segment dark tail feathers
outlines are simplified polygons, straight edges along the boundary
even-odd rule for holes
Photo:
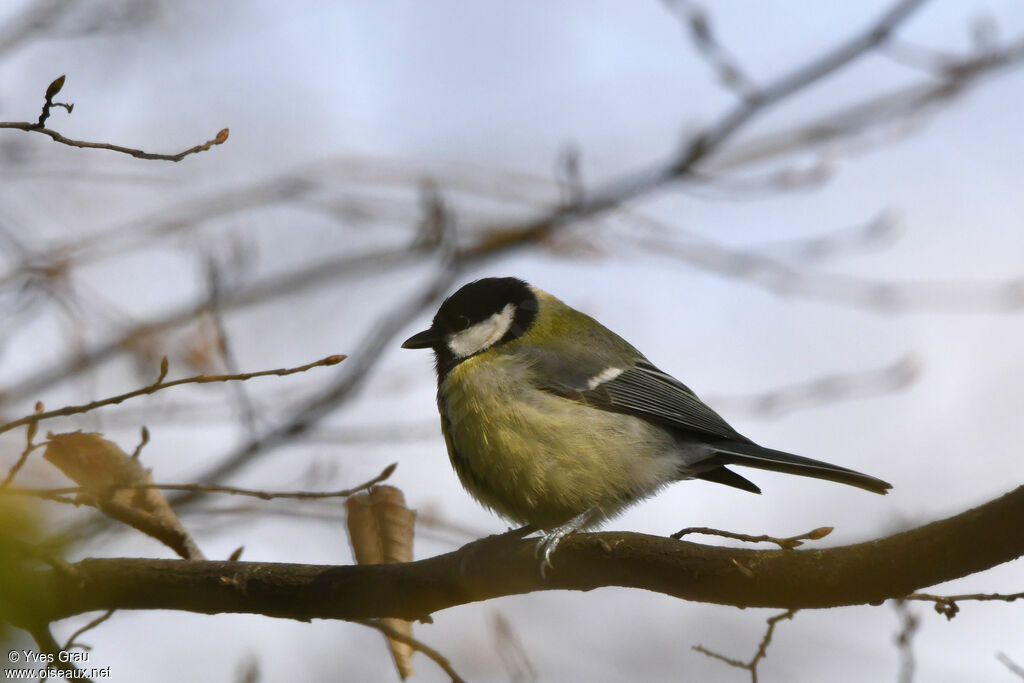
[[[874,477],[842,467],[796,455],[763,447],[756,444],[730,440],[712,444],[718,453],[711,459],[721,465],[737,465],[827,480],[860,488],[875,493],[884,495],[892,487],[889,483]]]

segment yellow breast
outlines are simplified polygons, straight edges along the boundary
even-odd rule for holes
[[[466,489],[483,504],[510,519],[548,530],[591,508],[599,507],[605,516],[614,514],[635,500],[648,495],[677,477],[678,459],[673,455],[674,441],[663,430],[635,417],[606,411],[536,388],[531,368],[511,355],[493,353],[468,359],[454,368],[439,389],[439,407],[451,461]]]

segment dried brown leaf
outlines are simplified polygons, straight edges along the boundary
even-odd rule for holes
[[[108,515],[163,542],[185,559],[203,559],[202,554],[180,522],[163,493],[156,488],[134,488],[153,484],[150,472],[141,465],[138,459],[128,456],[119,446],[96,433],[78,432],[50,435],[43,457],[85,490],[79,497],[82,502],[96,507]]]
[[[374,564],[411,562],[416,513],[405,506],[404,497],[400,489],[390,486],[375,486],[366,493],[354,495],[346,499],[347,523],[350,541],[358,564]],[[414,651],[411,645],[386,637],[391,654],[399,674],[403,680],[412,675],[411,656]],[[386,618],[381,620],[399,632],[412,637],[412,623],[401,619]]]
[[[147,483],[147,471],[136,461],[131,459],[115,444],[105,439],[99,433],[84,433],[79,431],[65,434],[51,434],[43,457],[80,486],[97,496],[106,496],[116,488]]]

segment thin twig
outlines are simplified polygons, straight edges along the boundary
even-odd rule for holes
[[[148,444],[150,437],[148,427],[142,426],[141,428],[140,441],[134,450],[131,456],[131,460],[138,460],[144,447]]]
[[[758,89],[756,85],[744,72],[738,62],[717,38],[704,8],[688,0],[664,0],[664,5],[684,23],[698,52],[711,67],[723,85],[743,99],[755,97]]]
[[[1024,680],[1024,667],[1018,664],[1011,659],[1003,652],[998,652],[996,655],[996,659],[1005,666],[1012,673]]]
[[[947,73],[949,66],[957,61],[954,55],[942,52],[903,39],[891,41],[879,50],[880,55],[888,58],[897,63],[907,67],[922,71],[932,76],[941,77]]]
[[[47,136],[59,143],[78,148],[103,149],[126,154],[136,158],[152,160],[180,161],[190,155],[209,150],[212,147],[222,144],[228,139],[229,129],[224,128],[212,139],[178,153],[171,154],[153,153],[109,143],[85,141],[69,138],[56,131],[27,122],[0,122],[0,128],[15,129],[39,133]]]
[[[818,264],[841,257],[851,256],[860,251],[870,249],[879,249],[890,246],[895,242],[901,229],[897,216],[889,209],[884,209],[866,221],[845,227],[829,229],[819,234],[793,239],[785,239],[763,242],[752,247],[753,251],[796,263]]]
[[[687,534],[694,533],[719,536],[751,543],[768,542],[777,544],[783,549],[793,549],[803,544],[803,540],[817,540],[825,537],[833,531],[833,527],[820,527],[805,533],[790,537],[782,538],[765,535],[750,535],[714,529],[707,527],[688,527],[672,534],[670,537],[677,540]]]
[[[1024,592],[1010,594],[967,594],[944,596],[922,593],[912,593],[901,599],[933,602],[935,611],[946,616],[949,621],[957,615],[960,609],[957,603],[963,601],[998,601],[1011,602],[1024,599]]]
[[[584,198],[585,186],[581,166],[581,151],[574,143],[565,147],[557,157],[554,171],[555,179],[559,188],[563,205],[570,205],[581,202]]]
[[[111,609],[87,623],[87,624],[75,631],[67,640],[62,650],[67,651],[74,647],[79,647],[86,650],[91,649],[89,646],[75,643],[75,639],[81,635],[97,627],[112,617],[116,610]]]
[[[135,491],[152,489],[189,492],[194,494],[217,493],[258,498],[262,500],[283,499],[312,500],[347,497],[367,489],[389,478],[397,468],[397,463],[392,463],[379,474],[364,483],[352,488],[335,491],[318,492],[314,491],[267,491],[201,483],[177,484],[147,483],[112,487],[107,491],[111,495],[120,491]],[[78,486],[41,489],[8,487],[0,490],[0,495],[24,496],[74,504],[82,504],[82,500],[65,498],[65,496],[81,494],[95,495],[95,488]]]
[[[915,659],[913,649],[913,638],[917,631],[920,623],[918,616],[911,611],[904,600],[899,600],[895,604],[902,626],[894,639],[900,654],[900,666],[898,683],[912,683],[915,670]]]
[[[35,641],[40,652],[49,655],[51,659],[47,664],[47,670],[56,669],[69,672],[68,679],[90,681],[90,678],[86,678],[75,664],[71,662],[60,661],[61,650],[59,645],[52,635],[48,623],[40,623],[31,626],[26,629]]]
[[[830,403],[872,396],[883,395],[903,389],[912,384],[921,375],[921,364],[915,356],[909,354],[883,367],[855,372],[828,374],[808,381],[796,383],[772,390],[744,396],[706,396],[705,400],[716,409],[732,415],[742,412],[759,415],[776,416],[805,407],[818,407]]]
[[[40,561],[48,565],[60,574],[66,577],[73,577],[75,571],[71,564],[67,563],[65,560],[42,547],[5,534],[0,534],[0,541],[4,545],[15,548],[17,552]]]
[[[508,618],[499,611],[494,611],[492,617],[492,626],[499,655],[504,663],[511,681],[538,681],[539,675],[528,654],[519,635]]]
[[[304,372],[313,368],[338,364],[345,359],[346,355],[332,355],[325,358],[298,367],[224,375],[202,375],[165,382],[166,371],[166,357],[161,364],[161,373],[154,383],[140,389],[86,404],[74,406],[67,406],[60,409],[33,414],[0,426],[0,433],[25,425],[56,417],[62,417],[89,412],[102,407],[119,403],[142,395],[151,394],[164,389],[185,384],[201,384],[234,381],[244,381],[258,377],[273,376],[284,376]]]
[[[40,133],[48,136],[56,142],[70,146],[82,148],[104,149],[122,153],[141,159],[154,160],[180,161],[187,156],[208,150],[212,147],[226,142],[229,136],[229,128],[224,128],[211,140],[175,154],[152,153],[109,143],[93,142],[72,139],[44,126],[54,106],[64,107],[70,115],[75,105],[52,101],[64,86],[65,76],[62,75],[53,81],[46,89],[44,103],[39,118],[35,123],[27,122],[0,122],[0,128],[14,129]]]
[[[891,313],[913,309],[971,313],[995,311],[1017,311],[1024,307],[1024,280],[1019,276],[993,281],[895,281],[827,273],[813,273],[748,250],[730,249],[707,241],[697,244],[650,236],[635,236],[633,243],[656,257],[681,260],[694,267],[753,285],[782,296],[827,302],[847,306]]]
[[[693,649],[705,655],[723,662],[731,666],[749,671],[752,683],[758,683],[757,666],[760,661],[766,657],[768,647],[771,643],[776,625],[783,620],[792,619],[796,612],[795,610],[787,610],[786,612],[770,617],[766,620],[767,628],[755,654],[749,661],[745,662],[725,656],[710,650],[700,645],[693,646]]]
[[[239,365],[227,332],[227,328],[222,315],[221,304],[223,296],[222,275],[211,257],[207,264],[207,278],[209,290],[209,306],[207,312],[215,330],[217,348],[222,358],[226,370],[231,373],[239,373]],[[253,401],[247,392],[245,384],[233,384],[242,423],[250,434],[254,434],[256,427],[256,413]]]
[[[10,469],[7,476],[0,484],[0,490],[7,488],[24,465],[32,451],[40,446],[32,443],[37,430],[37,422],[33,422],[28,425],[26,432],[26,445],[19,458]],[[37,415],[41,413],[43,404],[37,401],[35,413]]]
[[[381,621],[372,619],[353,619],[352,622],[375,629],[392,639],[402,642],[421,652],[430,658],[449,675],[450,679],[453,683],[464,683],[464,679],[456,672],[446,657],[441,654],[436,650],[430,647],[413,637],[409,636]]]

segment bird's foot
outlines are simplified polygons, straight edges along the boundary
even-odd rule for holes
[[[535,557],[540,558],[540,572],[542,579],[546,579],[546,568],[553,568],[551,558],[562,539],[588,525],[599,513],[598,508],[592,508],[576,516],[564,524],[549,531],[545,531],[536,546]]]

